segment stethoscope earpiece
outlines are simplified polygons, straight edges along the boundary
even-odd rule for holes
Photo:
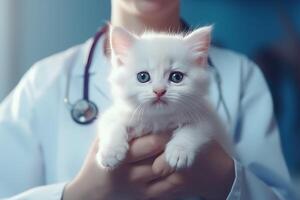
[[[98,108],[95,103],[94,103],[91,101],[83,99],[81,99],[72,105],[71,110],[71,116],[72,118],[76,123],[84,125],[92,123],[97,117],[98,115]]]

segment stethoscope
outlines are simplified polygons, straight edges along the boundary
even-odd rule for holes
[[[79,124],[83,125],[87,125],[91,123],[97,118],[99,111],[98,107],[94,102],[90,100],[89,95],[90,68],[92,64],[94,53],[95,50],[98,42],[102,35],[106,33],[108,29],[108,25],[106,25],[96,33],[93,39],[93,42],[89,52],[87,61],[84,68],[83,90],[83,97],[72,104],[69,99],[70,83],[71,76],[70,72],[68,75],[67,82],[67,87],[64,99],[64,101],[67,105],[70,111],[71,116],[74,121]]]
[[[97,117],[99,113],[98,107],[93,101],[89,99],[89,88],[90,74],[89,74],[93,59],[95,49],[99,40],[107,31],[110,26],[106,25],[96,33],[93,39],[92,45],[89,52],[87,61],[85,65],[84,71],[83,88],[83,95],[82,99],[77,100],[75,103],[71,103],[69,99],[70,85],[71,73],[68,73],[66,90],[64,100],[65,103],[69,108],[72,119],[77,123],[83,125],[87,125],[92,123]],[[218,93],[218,100],[216,110],[219,110],[220,105],[222,104],[227,118],[229,122],[231,121],[229,111],[223,96],[221,85],[222,85],[222,80],[220,74],[218,70],[214,65],[209,56],[208,58],[208,65],[214,75],[216,81]],[[183,26],[183,30],[186,31],[190,30],[190,27],[183,20],[182,22]]]

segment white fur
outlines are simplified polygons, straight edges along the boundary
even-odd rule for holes
[[[225,132],[217,115],[207,99],[207,95],[209,83],[208,73],[206,68],[207,54],[210,42],[211,27],[203,27],[185,36],[177,34],[173,35],[160,33],[146,33],[139,37],[132,34],[121,28],[111,26],[110,38],[112,68],[109,79],[111,86],[113,98],[113,105],[102,114],[98,127],[99,137],[99,150],[97,156],[97,160],[101,167],[112,169],[117,166],[125,158],[129,147],[128,143],[132,138],[139,137],[145,134],[155,134],[168,131],[173,131],[173,136],[167,145],[165,151],[166,159],[171,167],[178,169],[191,166],[197,154],[205,144],[213,138],[224,138]],[[168,104],[152,104],[156,97],[153,90],[163,88],[168,90],[162,99]],[[181,82],[177,84],[169,81],[168,78],[171,71],[180,71],[186,74]],[[148,83],[137,82],[137,72],[146,71],[150,73],[151,79]]]

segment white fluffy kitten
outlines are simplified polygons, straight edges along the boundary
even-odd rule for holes
[[[209,82],[207,67],[207,59],[212,27],[207,26],[198,29],[187,35],[156,33],[145,33],[140,36],[134,35],[119,27],[111,27],[110,34],[110,40],[112,68],[109,80],[111,85],[113,100],[113,105],[101,115],[99,126],[99,150],[97,156],[97,161],[102,167],[111,169],[117,166],[126,156],[129,146],[129,141],[133,138],[148,134],[156,134],[173,130],[173,138],[166,144],[165,158],[169,165],[176,169],[188,167],[192,164],[197,154],[205,144],[213,138],[217,139],[226,134],[217,115],[207,99]]]

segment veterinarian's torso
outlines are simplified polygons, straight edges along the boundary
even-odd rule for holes
[[[35,156],[40,156],[39,162],[35,162],[35,166],[23,166],[24,171],[32,171],[32,168],[37,169],[32,180],[36,180],[32,184],[40,183],[41,185],[67,181],[73,178],[77,173],[81,167],[90,145],[96,136],[96,131],[95,129],[97,121],[89,125],[79,125],[72,120],[69,110],[64,103],[68,73],[71,67],[69,100],[73,103],[82,97],[84,67],[92,41],[88,40],[86,43],[72,48],[62,53],[50,57],[37,63],[25,76],[17,89],[21,91],[29,82],[32,88],[33,98],[32,102],[26,102],[33,107],[33,112],[27,113],[17,118],[19,120],[23,118],[27,120],[30,119],[30,128],[40,147],[40,152]],[[216,67],[219,71],[222,78],[222,92],[230,114],[231,122],[229,123],[223,106],[221,105],[218,112],[232,134],[231,138],[240,137],[235,135],[237,128],[238,113],[240,113],[240,100],[242,88],[245,87],[242,79],[249,75],[252,69],[242,63],[247,60],[241,56],[229,51],[222,50],[217,48],[211,48],[210,53],[210,57]],[[89,89],[90,93],[90,99],[96,103],[99,109],[101,118],[101,112],[107,108],[111,103],[108,83],[107,78],[110,68],[109,60],[104,56],[103,49],[103,39],[98,42],[96,49],[95,56],[91,68]],[[213,74],[211,78],[210,95],[210,99],[216,108],[219,97],[216,83]],[[22,163],[22,159],[29,159],[26,157],[20,157],[20,163]],[[3,102],[3,108],[6,109],[6,102]],[[15,188],[17,192],[19,188]]]

